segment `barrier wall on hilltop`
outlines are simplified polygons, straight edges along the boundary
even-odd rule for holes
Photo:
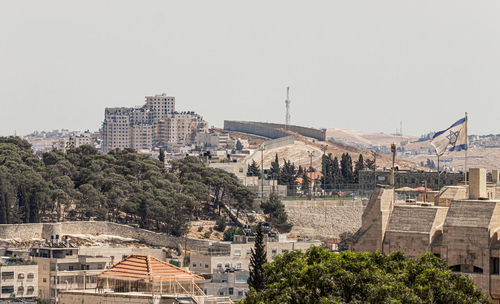
[[[224,120],[224,129],[229,131],[233,131],[253,134],[261,136],[268,137],[273,139],[288,136],[289,134],[281,129],[286,128],[291,131],[299,134],[304,136],[314,138],[321,141],[326,141],[326,131],[313,128],[304,127],[300,126],[292,125],[287,126],[283,124],[268,123],[248,121],[234,121]]]

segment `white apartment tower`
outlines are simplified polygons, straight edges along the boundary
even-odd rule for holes
[[[146,103],[143,107],[129,108],[106,108],[105,113],[105,119],[103,123],[102,134],[103,139],[102,152],[106,153],[115,149],[132,148],[136,150],[150,150],[155,146],[165,146],[170,143],[181,144],[189,144],[193,143],[197,132],[207,132],[208,126],[201,116],[191,112],[175,112],[175,97],[164,94],[152,96],[146,96]]]

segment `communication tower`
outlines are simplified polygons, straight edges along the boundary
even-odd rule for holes
[[[290,86],[287,86],[286,89],[286,98],[285,102],[286,108],[286,115],[285,119],[286,123],[287,130],[290,123],[290,114],[289,110],[290,106],[289,91]]]

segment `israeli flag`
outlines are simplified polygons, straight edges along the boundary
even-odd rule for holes
[[[464,117],[456,122],[451,126],[447,129],[436,133],[432,138],[431,143],[434,147],[438,155],[444,154],[447,150],[452,151],[456,151],[467,150],[468,146],[467,133],[467,117]]]

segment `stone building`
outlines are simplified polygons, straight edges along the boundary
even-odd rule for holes
[[[192,251],[190,257],[190,269],[194,272],[200,274],[209,274],[226,271],[228,269],[236,269],[249,270],[251,250],[254,246],[254,241],[255,237],[249,236],[235,236],[233,242],[221,242],[213,244],[204,248]],[[301,241],[289,240],[285,239],[269,239],[266,243],[267,256],[269,260],[275,256],[286,251],[299,250],[305,250],[313,246],[321,246],[321,241]]]
[[[1,287],[0,300],[16,301],[29,300],[35,300],[38,296],[38,264],[20,259],[11,259],[7,258],[1,260],[0,267],[0,279],[1,277],[0,285]]]
[[[387,253],[399,250],[412,257],[416,257],[424,253],[432,252],[446,261],[452,271],[463,273],[471,276],[477,287],[490,295],[496,304],[500,303],[500,274],[499,270],[500,248],[500,197],[499,174],[498,170],[493,170],[491,183],[486,183],[486,170],[473,167],[469,172],[470,182],[468,186],[460,186],[444,187],[435,198],[435,202],[427,204],[416,203],[410,204],[395,201],[394,188],[389,186],[380,186],[376,188],[363,214],[361,227],[355,234],[350,248],[354,251],[373,251],[378,250]]]

